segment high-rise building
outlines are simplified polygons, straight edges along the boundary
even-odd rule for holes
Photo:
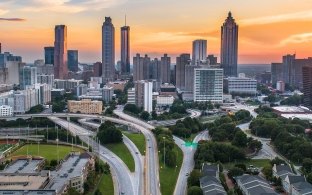
[[[135,91],[136,95],[135,96],[136,104],[138,107],[142,107],[144,110],[145,111],[150,112],[148,113],[152,112],[152,104],[153,106],[152,95],[153,83],[145,80],[140,80],[142,81],[137,81],[135,84]]]
[[[102,75],[102,63],[101,62],[97,62],[93,64],[93,69],[94,77],[101,77]]]
[[[285,83],[282,81],[277,81],[276,86],[276,90],[282,93],[286,92],[285,91]]]
[[[54,75],[56,79],[64,79],[68,77],[67,54],[67,27],[64,25],[58,25],[56,26],[55,27],[55,33],[54,52]]]
[[[195,40],[193,41],[192,54],[192,64],[194,65],[198,65],[205,61],[206,61],[207,55],[207,40]]]
[[[160,65],[161,72],[160,77],[161,75],[161,79],[160,79],[162,83],[170,83],[171,81],[170,79],[171,71],[170,67],[171,63],[171,58],[166,54],[165,53],[163,57],[161,57],[161,67]]]
[[[241,77],[229,77],[224,79],[224,86],[225,92],[234,95],[251,95],[255,96],[257,92],[257,80],[245,77],[239,76]]]
[[[22,58],[19,56],[13,56],[15,55],[8,53],[10,52],[5,52],[0,54],[0,81],[4,81],[0,83],[3,84],[14,84],[18,85],[19,83],[19,74],[20,68],[24,66],[24,63],[22,63]]]
[[[284,82],[289,84],[293,82],[294,75],[292,74],[293,72],[292,70],[294,69],[296,56],[295,54],[291,55],[290,54],[283,56],[283,80]]]
[[[211,65],[217,65],[217,57],[213,55],[208,55],[207,60],[208,60],[208,64]]]
[[[155,59],[151,61],[149,65],[149,71],[147,80],[148,79],[152,79],[158,81],[156,82],[160,82],[161,78],[161,63],[157,58],[153,58]]]
[[[126,26],[121,27],[121,73],[122,75],[126,75],[130,73],[130,27],[125,25]]]
[[[20,85],[22,89],[26,89],[26,86],[36,84],[37,82],[37,67],[25,66],[20,69],[19,80]]]
[[[112,23],[112,19],[109,17],[105,17],[105,20],[102,27],[102,72],[103,82],[107,82],[113,80],[115,76],[115,29],[113,24]]]
[[[54,47],[44,47],[44,54],[45,58],[44,63],[46,64],[50,64],[54,65]]]
[[[228,16],[223,25],[221,28],[221,65],[224,70],[224,75],[227,76],[232,76],[236,77],[237,75],[237,71],[238,51],[238,26],[232,16],[231,12],[229,12]]]
[[[140,56],[140,54],[136,54],[135,58],[134,56],[133,59],[133,79],[134,81],[150,79],[150,64],[151,62],[150,57],[149,57],[146,55],[143,57]]]
[[[281,63],[271,63],[271,76],[272,84],[276,84],[278,80],[279,81],[282,81],[283,79],[283,64]]]
[[[190,64],[190,54],[181,54],[180,56],[176,58],[176,88],[181,89],[179,90],[184,90],[185,88],[185,66]]]
[[[211,68],[195,68],[194,71],[194,89],[193,96],[194,101],[204,102],[209,101],[213,102],[222,103],[223,99],[223,69]]]
[[[78,50],[68,50],[68,67],[69,71],[76,72],[78,71]]]
[[[312,66],[305,66],[302,68],[303,76],[303,89],[304,97],[303,102],[305,107],[312,108]]]
[[[184,90],[188,92],[193,92],[194,84],[194,69],[196,68],[200,68],[200,66],[191,65],[187,65],[186,67],[185,65],[185,86]]]
[[[37,82],[41,84],[45,84],[44,83],[48,84],[52,86],[54,85],[54,74],[37,74]]]

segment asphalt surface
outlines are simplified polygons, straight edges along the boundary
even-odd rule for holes
[[[185,145],[185,141],[175,136],[173,136],[175,142],[178,147],[182,150],[183,154],[183,161],[178,178],[175,188],[174,193],[174,195],[184,195],[186,194],[187,186],[187,181],[188,175],[194,168],[194,163],[195,165],[194,159],[194,155],[196,151],[196,148],[190,147],[186,147]],[[193,143],[197,143],[201,140],[209,140],[208,131],[202,131],[194,138]]]
[[[68,130],[73,134],[79,136],[80,139],[86,143],[89,143],[92,148],[94,152],[98,152],[100,159],[106,162],[110,165],[113,177],[116,182],[114,182],[115,188],[115,194],[133,195],[137,195],[134,185],[135,187],[134,181],[132,175],[127,167],[123,161],[116,155],[106,148],[101,145],[97,144],[94,140],[89,137],[94,134],[94,133],[83,128],[77,125],[67,121],[61,119],[56,117],[48,117],[50,120]]]

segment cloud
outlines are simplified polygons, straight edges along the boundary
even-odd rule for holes
[[[271,16],[267,16],[255,18],[247,19],[240,20],[239,23],[241,25],[258,25],[274,23],[296,21],[300,20],[301,21],[307,21],[312,20],[312,10],[308,10],[306,11],[284,14]]]
[[[17,22],[21,22],[26,21],[26,19],[20,18],[0,18],[0,21],[8,21]]]
[[[0,9],[0,15],[3,15],[9,12],[8,10]]]
[[[301,33],[303,34],[298,34],[292,35],[285,39],[280,42],[280,46],[284,46],[288,44],[294,44],[305,43],[312,42],[312,33]]]
[[[127,0],[44,0],[46,1],[38,0],[24,0],[21,5],[22,5],[21,10],[20,8],[21,11],[30,12],[45,12],[47,11],[65,13],[77,13],[90,10],[100,10],[102,9],[111,7],[122,3],[126,1]],[[17,4],[17,0],[15,0],[16,2]]]

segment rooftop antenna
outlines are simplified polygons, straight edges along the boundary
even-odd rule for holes
[[[125,16],[125,27],[126,25],[126,14]]]

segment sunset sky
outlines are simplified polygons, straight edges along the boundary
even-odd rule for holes
[[[158,57],[166,53],[174,57],[181,53],[191,53],[191,40],[200,39],[208,39],[208,53],[219,56],[220,50],[220,27],[227,16],[228,11],[231,11],[239,26],[239,63],[268,63],[281,61],[281,56],[290,53],[297,53],[298,58],[305,58],[312,55],[312,0],[263,0],[259,1],[253,0],[0,0],[0,40],[3,50],[22,56],[25,62],[32,62],[36,59],[43,59],[43,47],[53,45],[54,39],[54,26],[58,24],[64,24],[68,26],[68,49],[79,49],[79,62],[93,63],[101,60],[101,27],[105,16],[111,16],[116,32],[116,62],[120,57],[120,28],[124,23],[124,15],[127,14],[127,23],[131,29],[131,57],[136,53],[148,54],[152,57]]]

